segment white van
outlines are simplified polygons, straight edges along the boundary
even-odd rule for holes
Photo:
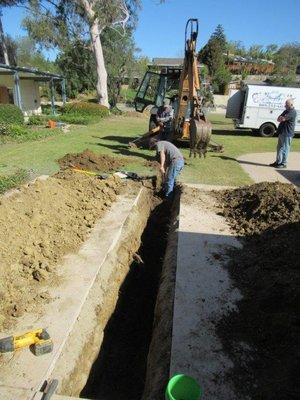
[[[226,117],[234,120],[235,127],[240,129],[245,128],[251,129],[255,132],[258,131],[261,136],[266,137],[274,136],[278,126],[277,118],[284,110],[285,101],[288,99],[293,99],[295,108],[297,112],[297,116],[295,132],[300,134],[300,88],[281,87],[260,85],[253,85],[249,84],[238,90],[231,90],[229,94],[229,99],[227,104]]]

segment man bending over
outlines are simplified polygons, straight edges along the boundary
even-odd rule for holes
[[[177,147],[170,142],[166,141],[158,141],[155,139],[150,140],[150,148],[155,149],[157,153],[158,160],[160,164],[160,170],[164,178],[164,186],[163,184],[164,196],[167,198],[171,198],[173,194],[174,186],[176,178],[182,170],[184,166],[184,161],[183,156]]]

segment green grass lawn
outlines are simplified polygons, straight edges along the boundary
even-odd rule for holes
[[[104,119],[99,123],[83,127],[73,127],[69,133],[46,138],[41,140],[21,143],[9,143],[0,145],[0,176],[9,175],[20,169],[31,171],[31,175],[50,174],[58,171],[59,167],[56,161],[67,153],[76,153],[88,148],[96,153],[107,154],[115,156],[130,156],[130,161],[126,169],[140,173],[149,173],[149,168],[145,166],[145,161],[152,159],[154,154],[148,150],[132,150],[127,147],[128,141],[147,130],[148,122],[147,118],[142,118],[133,116],[127,117],[120,116]],[[182,151],[188,162],[180,179],[185,182],[230,185],[239,185],[251,183],[250,179],[235,159],[241,154],[271,151],[275,151],[277,138],[264,138],[253,136],[251,132],[234,131],[231,122],[220,115],[212,114],[210,118],[214,128],[213,140],[224,145],[225,151],[221,154],[209,152],[206,159],[188,159],[189,149],[185,147]],[[297,137],[292,144],[292,150],[300,152],[300,141]]]
[[[120,94],[125,101],[129,101],[133,102],[136,96],[136,93],[137,91],[131,88],[122,88]]]

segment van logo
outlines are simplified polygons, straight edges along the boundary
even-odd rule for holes
[[[295,100],[295,97],[291,94],[286,95],[278,91],[273,91],[271,92],[256,92],[252,94],[252,98],[253,102],[259,106],[264,107],[268,107],[276,109],[280,109],[284,108],[284,104],[287,99]]]

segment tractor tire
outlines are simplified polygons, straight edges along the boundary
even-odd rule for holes
[[[265,123],[260,127],[259,132],[260,136],[265,137],[272,137],[274,136],[276,132],[276,128],[274,124],[270,123]]]

